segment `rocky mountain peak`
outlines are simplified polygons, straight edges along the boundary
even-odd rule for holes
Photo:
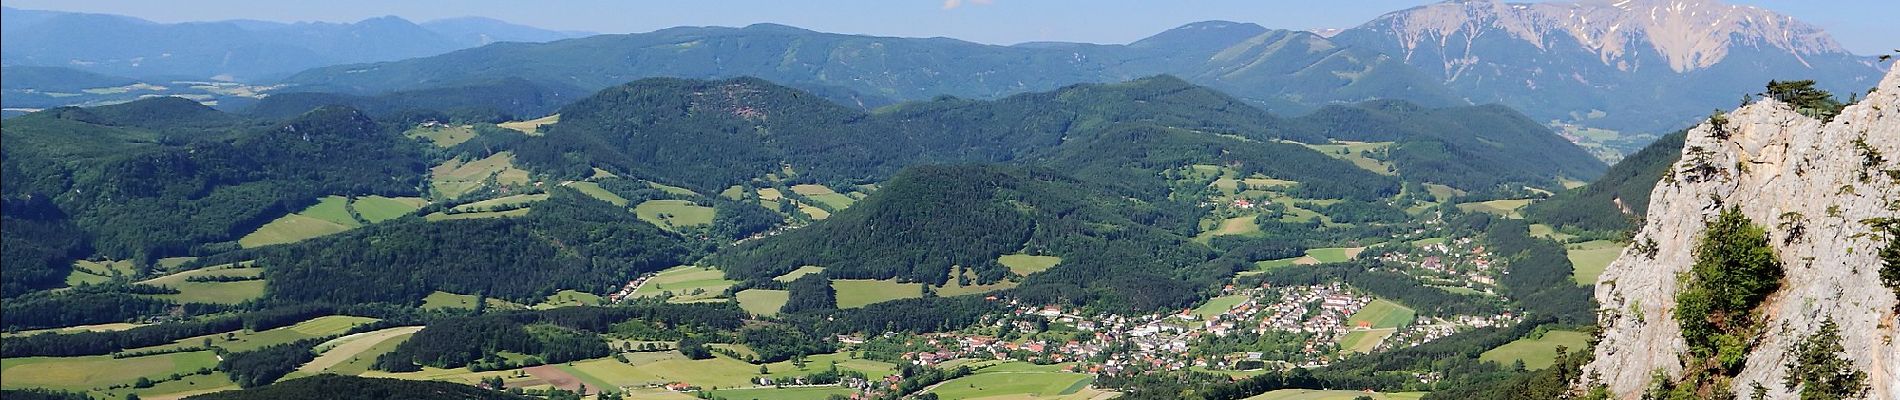
[[[1830,319],[1839,325],[1844,356],[1854,369],[1868,374],[1869,398],[1890,399],[1900,395],[1900,341],[1895,341],[1896,295],[1877,277],[1887,237],[1875,221],[1900,216],[1900,164],[1894,155],[1900,155],[1900,72],[1889,72],[1875,93],[1826,122],[1805,116],[1789,105],[1769,98],[1728,113],[1721,123],[1706,122],[1688,132],[1681,159],[1653,190],[1645,226],[1635,235],[1635,241],[1600,276],[1595,295],[1601,306],[1602,339],[1587,370],[1621,398],[1639,397],[1656,372],[1681,377],[1687,345],[1676,317],[1676,296],[1693,261],[1697,242],[1719,210],[1732,206],[1765,231],[1785,274],[1779,286],[1755,310],[1763,328],[1732,382],[1734,393],[1751,394],[1755,383],[1767,388],[1769,398],[1793,398],[1799,395],[1782,384],[1796,345]]]
[[[1675,72],[1686,72],[1710,67],[1726,58],[1733,47],[1746,46],[1780,49],[1801,57],[1819,54],[1846,54],[1845,50],[1821,29],[1784,15],[1756,7],[1732,5],[1713,0],[1589,0],[1581,2],[1511,3],[1494,0],[1455,0],[1390,13],[1366,24],[1399,36],[1408,52],[1420,46],[1444,45],[1446,38],[1463,36],[1467,39],[1481,35],[1506,35],[1544,49],[1564,41],[1573,41],[1599,56],[1602,62],[1626,70],[1639,67],[1630,61],[1636,52],[1654,50]]]

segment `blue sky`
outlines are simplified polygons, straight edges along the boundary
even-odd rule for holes
[[[1348,28],[1387,12],[1432,2],[1424,0],[959,0],[764,0],[690,1],[608,0],[345,0],[304,1],[210,0],[5,0],[9,7],[122,14],[164,22],[240,19],[347,22],[391,14],[418,21],[463,16],[484,16],[543,28],[611,33],[642,32],[680,25],[741,26],[765,21],[830,32],[916,37],[943,36],[984,43],[1005,44],[1045,40],[1102,43],[1126,43],[1185,23],[1217,19],[1256,23],[1275,29]],[[1900,0],[1727,0],[1731,3],[1769,8],[1825,28],[1850,50],[1862,54],[1885,54],[1900,46],[1900,25],[1891,19],[1900,13]]]

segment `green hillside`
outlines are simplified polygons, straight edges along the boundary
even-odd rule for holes
[[[1614,165],[1601,177],[1588,185],[1562,192],[1545,201],[1532,204],[1524,210],[1530,218],[1555,226],[1598,231],[1628,231],[1641,225],[1634,222],[1646,215],[1651,193],[1655,186],[1680,158],[1687,131],[1679,131],[1662,138]]]

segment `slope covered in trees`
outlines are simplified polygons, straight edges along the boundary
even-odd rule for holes
[[[277,119],[292,117],[322,106],[341,105],[352,107],[374,116],[380,117],[424,110],[442,113],[459,120],[484,120],[492,122],[533,119],[549,114],[563,105],[584,95],[582,91],[569,87],[534,83],[514,77],[485,82],[479,82],[385,93],[369,96],[316,92],[299,92],[277,93],[260,100],[245,112],[250,115],[262,118]]]
[[[1679,159],[1687,131],[1680,131],[1663,137],[1642,150],[1627,157],[1613,166],[1601,177],[1587,185],[1562,192],[1544,201],[1531,204],[1524,212],[1531,218],[1554,226],[1601,231],[1627,231],[1639,226],[1636,220],[1647,213],[1650,195],[1655,186]]]
[[[1232,267],[1209,263],[1213,251],[1177,233],[1153,226],[1146,221],[1180,219],[1167,214],[1196,212],[1114,195],[1104,188],[1042,170],[1010,166],[914,166],[891,180],[877,194],[819,224],[737,247],[712,259],[734,278],[759,280],[772,278],[803,265],[821,265],[832,278],[895,279],[941,285],[950,278],[955,265],[979,283],[995,282],[1011,275],[996,259],[1000,255],[1026,251],[1065,257],[1059,266],[1024,279],[1022,291],[1038,292],[1037,300],[1063,300],[1142,309],[1179,305],[1192,301],[1197,290],[1232,272]]]
[[[261,387],[238,391],[225,391],[186,397],[195,400],[363,400],[406,399],[522,400],[533,398],[501,391],[488,390],[456,383],[436,381],[421,381],[385,378],[369,378],[324,374],[303,378],[295,379]]]
[[[1433,182],[1471,191],[1479,191],[1504,186],[1528,186],[1558,189],[1558,178],[1593,179],[1601,173],[1605,166],[1586,151],[1553,133],[1546,127],[1512,109],[1497,105],[1431,108],[1402,101],[1383,100],[1351,105],[1329,106],[1297,119],[1302,128],[1336,140],[1367,142],[1397,142],[1381,156],[1395,165],[1397,174],[1409,181]]]

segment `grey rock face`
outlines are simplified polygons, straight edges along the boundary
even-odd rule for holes
[[[1673,312],[1679,276],[1690,270],[1694,245],[1709,220],[1724,207],[1735,206],[1768,232],[1786,272],[1782,287],[1758,310],[1766,319],[1766,334],[1750,353],[1733,386],[1736,393],[1749,393],[1756,382],[1769,389],[1770,398],[1795,398],[1797,393],[1782,386],[1790,349],[1830,317],[1839,324],[1847,358],[1870,375],[1870,399],[1893,399],[1900,395],[1900,343],[1895,343],[1895,293],[1878,282],[1879,254],[1887,239],[1862,220],[1900,217],[1900,183],[1883,172],[1900,168],[1900,74],[1890,72],[1872,95],[1825,123],[1798,113],[1785,103],[1765,99],[1727,114],[1729,137],[1717,138],[1712,125],[1706,122],[1690,131],[1682,159],[1653,191],[1646,224],[1636,237],[1637,242],[1655,241],[1653,258],[1631,245],[1601,276],[1595,295],[1603,307],[1600,319],[1604,335],[1587,370],[1623,398],[1637,398],[1656,370],[1678,375],[1683,367],[1679,357],[1687,350]],[[1866,153],[1856,147],[1859,140],[1886,158],[1880,165],[1866,165]]]

